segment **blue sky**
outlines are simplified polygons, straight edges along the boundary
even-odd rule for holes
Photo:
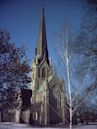
[[[42,0],[0,0],[0,28],[2,28],[6,30],[11,33],[11,36],[12,40],[16,45],[17,46],[25,46],[27,49],[27,55],[30,60],[31,63],[34,55],[34,51],[35,49],[38,36],[39,26],[40,18],[41,14]],[[53,46],[55,39],[55,33],[59,31],[63,24],[65,19],[70,24],[74,35],[76,35],[78,30],[79,30],[81,19],[83,15],[83,0],[45,0],[45,16],[46,22],[47,38],[49,51],[49,55],[52,59],[54,63],[55,60],[53,48]]]

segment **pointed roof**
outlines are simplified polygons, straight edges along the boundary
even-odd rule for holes
[[[40,21],[40,28],[38,38],[37,45],[35,53],[35,55],[39,58],[40,62],[45,58],[48,64],[49,64],[48,51],[47,44],[46,31],[45,21],[44,8],[42,8],[42,13]]]

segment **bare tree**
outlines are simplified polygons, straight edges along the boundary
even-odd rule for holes
[[[74,46],[74,52],[77,52],[78,55],[82,57],[82,60],[80,64],[77,69],[77,74],[78,72],[77,76],[81,77],[82,75],[83,79],[89,69],[90,73],[89,71],[89,78],[90,76],[92,81],[89,81],[88,87],[86,91],[88,91],[89,92],[93,86],[94,81],[95,83],[95,85],[93,91],[94,95],[95,93],[95,89],[97,93],[97,84],[96,86],[97,82],[97,1],[95,0],[86,0],[86,3],[85,14],[82,20],[81,24],[80,31],[76,39]],[[94,99],[96,99],[95,96]],[[89,64],[90,61],[90,66]],[[93,97],[93,94],[92,95]]]
[[[25,56],[25,49],[21,47],[22,48],[16,48],[14,44],[11,42],[10,35],[9,33],[4,31],[0,30],[0,90],[1,96],[0,101],[2,102],[1,106],[2,110],[5,109],[11,108],[15,106],[14,103],[15,97],[15,93],[20,87],[22,88],[26,87],[27,89],[27,85],[30,80],[29,76],[30,68],[28,64],[28,61]]]
[[[86,94],[84,94],[86,89],[87,89],[87,85],[86,83],[89,78],[91,62],[91,59],[88,64],[89,64],[88,70],[84,77],[85,77],[82,83],[83,84],[77,83],[77,85],[75,85],[74,81],[78,81],[76,77],[75,76],[74,78],[75,74],[74,72],[76,68],[75,65],[76,67],[79,63],[79,59],[78,61],[76,61],[76,57],[74,53],[74,51],[72,51],[72,50],[74,46],[74,40],[72,39],[72,35],[68,26],[66,22],[65,27],[63,27],[63,29],[62,33],[60,32],[59,36],[56,37],[58,37],[57,41],[56,45],[57,44],[56,50],[57,50],[58,58],[60,61],[62,65],[63,63],[63,74],[66,84],[65,82],[65,86],[67,90],[67,100],[69,105],[70,115],[70,129],[72,129],[72,125],[73,119],[72,119],[76,112],[81,109],[80,107],[86,102],[87,102],[88,97],[90,96],[93,91],[95,87],[95,82],[93,79],[93,85],[89,92]],[[83,96],[82,94],[83,92]]]
[[[70,67],[71,57],[71,53],[70,49],[71,39],[69,31],[67,25],[65,24],[64,28],[62,33],[59,34],[60,38],[59,37],[57,41],[57,45],[56,49],[58,53],[60,60],[61,62],[62,60],[63,65],[64,63],[66,67],[64,69],[64,74],[67,75],[67,79],[68,91],[68,96],[67,94],[68,98],[67,97],[68,100],[69,108],[70,112],[69,110],[70,114],[70,129],[72,129],[72,109],[73,109],[72,105],[73,107],[72,102],[72,89],[71,85],[70,72]]]

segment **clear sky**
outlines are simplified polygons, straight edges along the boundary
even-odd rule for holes
[[[27,49],[27,55],[31,62],[32,62],[33,57],[38,35],[40,18],[41,14],[41,9],[43,0],[0,0],[0,28],[2,28],[6,30],[11,33],[11,37],[13,42],[18,46],[24,45]],[[45,15],[46,23],[47,37],[49,52],[50,57],[54,60],[53,44],[55,37],[55,33],[61,28],[63,24],[65,19],[71,25],[73,33],[76,34],[79,29],[82,16],[83,16],[83,0],[45,0]]]

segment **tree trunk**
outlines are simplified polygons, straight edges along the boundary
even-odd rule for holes
[[[70,105],[69,103],[70,109],[70,129],[72,129],[72,102],[71,89],[70,79],[70,75],[69,62],[68,57],[67,60],[67,75],[68,85],[69,95]]]

